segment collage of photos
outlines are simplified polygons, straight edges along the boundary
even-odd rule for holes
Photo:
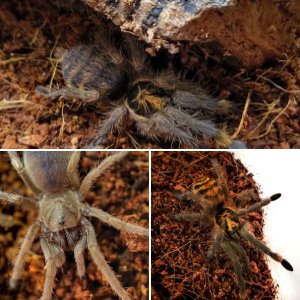
[[[258,0],[114,0],[0,0],[0,300],[300,300],[299,185],[300,181],[300,0],[280,1]]]

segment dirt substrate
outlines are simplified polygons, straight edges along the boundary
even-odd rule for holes
[[[75,1],[5,0],[0,3],[0,123],[0,148],[74,148],[86,146],[96,134],[99,125],[106,116],[101,109],[85,105],[78,99],[63,99],[49,100],[36,93],[34,88],[38,85],[51,86],[57,88],[62,87],[64,83],[53,59],[53,52],[58,45],[67,48],[80,44],[91,42],[97,29],[111,23],[80,2]],[[220,127],[226,127],[228,131],[239,139],[246,141],[249,148],[300,148],[300,119],[299,106],[300,60],[299,55],[288,56],[283,53],[277,60],[268,61],[260,70],[246,70],[231,57],[226,56],[226,50],[211,49],[209,45],[198,47],[183,44],[181,51],[174,56],[158,52],[154,64],[175,68],[176,72],[185,73],[188,78],[193,78],[213,96],[217,98],[230,100],[234,107],[232,114],[216,121]],[[130,128],[109,138],[107,146],[117,148],[139,147],[144,148],[162,148],[179,147],[175,144],[155,144],[137,135],[135,128]],[[215,147],[208,142],[204,147]]]
[[[108,171],[96,181],[93,189],[86,198],[86,202],[93,206],[98,207],[114,215],[140,224],[147,227],[148,221],[148,153],[142,152],[135,152],[130,154],[119,164]],[[25,270],[22,274],[19,287],[15,290],[9,290],[8,281],[12,272],[12,263],[18,252],[29,225],[33,223],[36,218],[34,212],[23,213],[18,207],[8,206],[0,206],[0,280],[1,300],[36,300],[41,296],[43,288],[45,271],[45,263],[38,238],[33,244],[30,254],[26,256]],[[130,252],[121,237],[120,232],[93,218],[92,222],[96,231],[98,242],[101,250],[121,282],[133,299],[148,299],[148,252]],[[76,274],[76,265],[72,253],[67,253],[66,262],[58,271],[55,282],[54,298],[67,300],[118,299],[92,261],[90,255],[86,249],[85,253],[86,275],[81,281]],[[31,192],[27,189],[10,165],[6,154],[3,151],[0,155],[0,188],[5,191],[12,192],[31,197]],[[80,166],[81,178],[104,157],[104,153],[88,152],[83,155]],[[8,215],[14,217],[8,220]]]
[[[211,226],[200,226],[196,223],[171,221],[168,216],[171,213],[196,212],[199,208],[190,201],[180,201],[174,197],[174,192],[182,192],[190,189],[194,179],[204,175],[213,176],[210,159],[215,157],[227,173],[230,196],[234,197],[244,189],[253,189],[258,193],[258,185],[254,182],[253,177],[240,162],[235,160],[231,153],[221,152],[153,152],[152,157],[152,283],[152,300],[165,299],[239,299],[239,292],[231,260],[219,249],[211,263],[206,262],[207,251],[211,243]],[[276,299],[276,286],[273,281],[264,256],[256,249],[243,242],[243,246],[249,258],[252,272],[251,276],[244,275],[247,286],[248,299]],[[261,213],[256,212],[250,213],[249,221],[253,229],[253,233],[258,239],[262,239],[263,218]],[[246,206],[250,205],[249,201]]]

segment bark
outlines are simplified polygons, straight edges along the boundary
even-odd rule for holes
[[[222,47],[227,55],[232,55],[238,58],[242,64],[248,67],[257,67],[262,65],[265,61],[278,56],[282,53],[294,54],[300,47],[299,37],[300,29],[300,0],[283,1],[257,0],[258,1],[244,0],[178,0],[174,1],[164,0],[112,0],[108,1],[98,0],[81,0],[96,10],[103,13],[108,17],[124,31],[133,33],[148,43],[153,52],[161,47],[165,47],[171,52],[177,52],[180,46],[180,42],[187,41],[194,44],[213,43]]]

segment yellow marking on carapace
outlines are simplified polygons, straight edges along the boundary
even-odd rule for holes
[[[154,108],[155,111],[161,111],[163,108],[163,98],[156,95],[151,94],[147,89],[143,89],[139,88],[138,94],[134,100],[135,101],[137,101],[138,105],[143,108],[144,112],[148,112],[149,108],[150,107]]]
[[[232,219],[230,214],[225,212],[221,217],[221,223],[223,228],[225,224],[225,228],[228,233],[231,233],[235,231],[240,226],[239,222]]]

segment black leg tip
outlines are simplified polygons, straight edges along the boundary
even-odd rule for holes
[[[281,193],[276,193],[278,194],[275,194],[270,197],[271,201],[274,201],[281,197]]]
[[[281,263],[284,268],[290,271],[293,271],[293,267],[292,266],[287,260],[283,259]]]

